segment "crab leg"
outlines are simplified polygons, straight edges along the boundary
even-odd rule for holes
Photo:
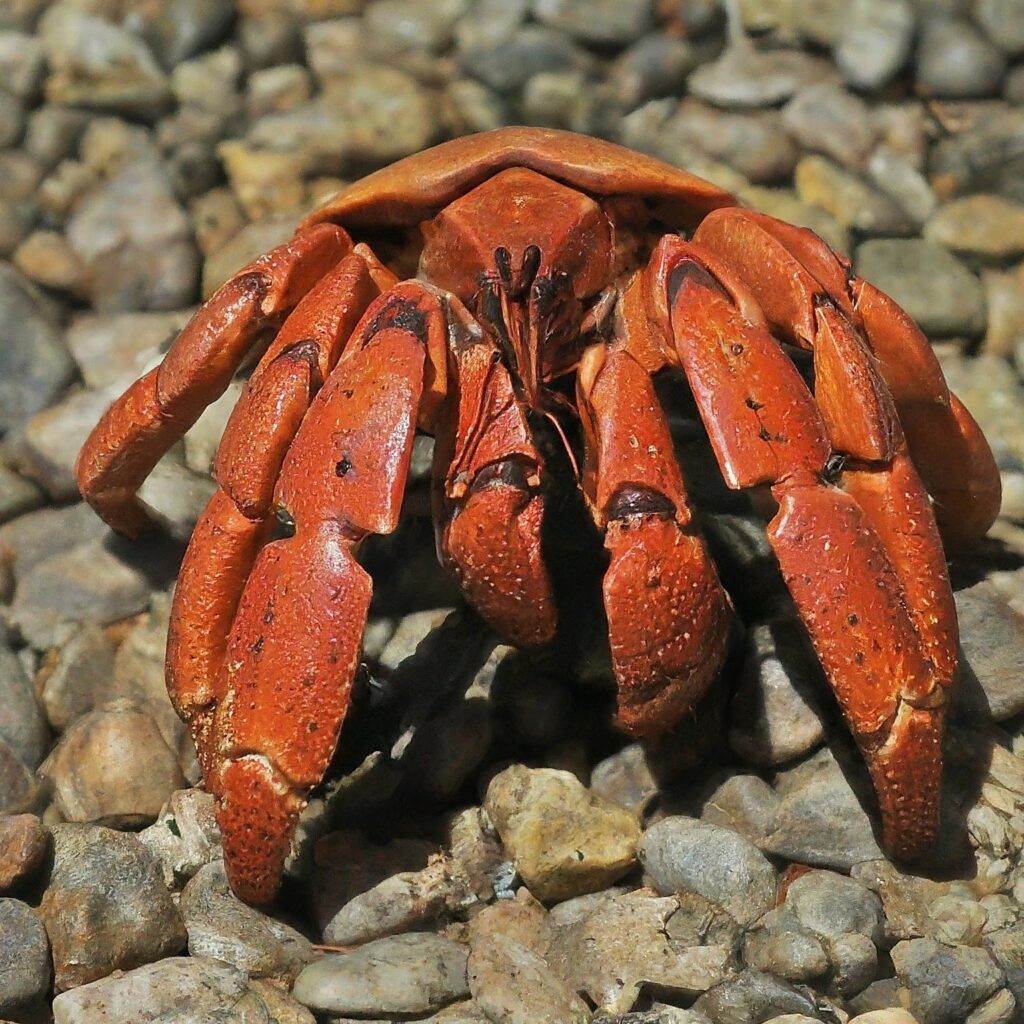
[[[862,327],[891,395],[905,433],[911,457],[935,501],[935,513],[945,542],[952,548],[967,546],[983,536],[997,515],[1000,504],[1000,480],[993,456],[976,423],[946,384],[936,357],[922,332],[891,298],[852,274],[849,262],[836,254],[812,232],[751,211],[734,209],[712,212],[694,233],[694,241],[736,269],[772,326],[799,345],[811,346],[817,333],[816,312],[825,296],[832,300],[855,327]]]
[[[290,310],[315,283],[351,249],[351,240],[341,228],[324,223],[305,230],[292,240],[255,261],[228,281],[191,319],[160,364],[135,383],[108,409],[84,445],[75,470],[82,495],[115,530],[134,537],[150,522],[135,493],[162,455],[195,423],[204,408],[220,396],[260,335]]]
[[[610,561],[603,583],[612,661],[618,685],[618,723],[633,736],[652,736],[669,729],[703,696],[724,661],[731,612],[729,603],[694,523],[666,421],[649,375],[628,350],[601,344],[586,350],[577,377],[578,404],[588,445],[584,490],[594,521],[604,535]]]
[[[524,409],[516,396],[508,369],[500,362],[497,348],[483,339],[478,325],[465,323],[463,339],[453,346],[455,392],[437,432],[434,493],[440,560],[458,582],[467,599],[493,628],[516,645],[531,646],[546,643],[553,637],[558,617],[551,585],[541,554],[542,497],[539,490],[542,462],[532,438]]]
[[[882,810],[885,845],[896,855],[909,858],[925,854],[937,830],[944,692],[955,670],[955,621],[941,549],[924,489],[906,456],[894,408],[873,359],[848,318],[834,303],[819,304],[812,321],[817,390],[815,399],[754,312],[750,319],[739,311],[757,307],[749,291],[700,246],[666,238],[655,253],[651,278],[666,285],[672,338],[728,483],[735,488],[769,483],[780,508],[768,531],[784,577],[871,772]],[[834,449],[850,461],[852,471],[839,475],[845,491],[826,482]],[[730,410],[731,431],[716,429],[723,407]],[[931,603],[919,610],[911,601],[924,592]],[[899,523],[899,516],[910,513],[911,525]],[[764,311],[770,321],[778,322],[772,308]]]
[[[324,277],[296,306],[252,375],[229,420],[215,460],[214,474],[220,486],[198,522],[178,577],[168,642],[167,677],[169,694],[180,715],[191,725],[204,775],[209,780],[213,751],[210,729],[221,692],[226,641],[247,576],[271,528],[273,491],[287,450],[323,378],[333,369],[360,316],[376,295],[368,264],[354,252]]]
[[[405,284],[385,294],[370,306],[338,363],[315,398],[286,455],[273,502],[295,530],[292,536],[270,542],[260,550],[245,586],[227,642],[223,691],[213,724],[213,775],[228,875],[235,893],[252,902],[265,902],[274,896],[299,812],[330,762],[348,705],[371,593],[371,581],[354,557],[354,549],[368,533],[390,533],[397,524],[417,420],[427,400],[443,398],[443,371],[448,332],[445,312],[435,293],[420,284]]]

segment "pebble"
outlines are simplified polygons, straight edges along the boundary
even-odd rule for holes
[[[868,174],[873,184],[892,199],[915,225],[922,224],[930,218],[937,208],[938,200],[929,182],[908,156],[889,145],[880,145],[872,152],[867,163]]]
[[[1006,272],[986,268],[982,273],[982,282],[984,286],[988,316],[987,330],[981,347],[984,353],[1004,358],[1012,355],[1015,347],[1024,336],[1024,264],[1020,264]]]
[[[868,936],[856,933],[848,933],[836,937],[829,944],[829,956],[833,970],[832,987],[846,998],[853,996],[865,989],[872,981],[878,972],[879,958],[876,946]]]
[[[165,742],[155,721],[136,705],[126,701],[117,701],[81,717],[69,727],[39,770],[52,783],[56,805],[66,821],[99,823],[115,828],[137,828],[152,822],[172,793],[186,785],[175,753]]]
[[[1019,4],[1012,0],[978,0],[973,9],[973,16],[992,42],[1010,57],[1017,57],[1024,55],[1024,12]]]
[[[752,968],[747,968],[733,980],[725,982],[699,998],[692,1008],[704,1013],[716,1024],[748,1024],[755,1020],[765,1021],[784,1014],[803,1014],[815,1021],[820,1020],[816,1001],[804,991],[787,982]]]
[[[4,633],[0,631],[0,737],[24,764],[35,769],[45,757],[50,744],[50,738],[42,712],[36,700],[32,685],[18,657],[4,642]]]
[[[483,806],[528,888],[541,901],[559,900],[605,888],[635,865],[640,830],[635,818],[623,809],[589,792],[571,773],[550,769],[530,769],[514,764],[490,780]]]
[[[625,1013],[632,1009],[645,986],[675,997],[695,997],[728,979],[734,972],[738,928],[717,906],[699,897],[688,894],[659,898],[642,889],[632,893],[593,896],[576,920],[565,920],[563,904],[551,916],[555,927],[548,959],[575,991],[585,992],[606,1014]]]
[[[955,597],[961,632],[964,680],[955,692],[954,700],[965,714],[1000,721],[1010,718],[1024,711],[1024,695],[1020,691],[1019,680],[1024,669],[1024,619],[1009,604],[1004,596],[991,582],[983,581],[974,586],[957,591]]]
[[[329,955],[305,967],[296,980],[292,994],[297,1001],[318,1012],[369,1017],[379,1015],[421,1015],[429,1013],[469,994],[467,975],[468,949],[440,936],[430,933],[414,932],[370,942],[345,955]]]
[[[82,262],[62,234],[52,231],[39,230],[32,233],[21,243],[13,255],[13,262],[30,280],[45,287],[75,293],[82,287],[85,271]]]
[[[825,748],[777,777],[776,788],[779,800],[771,832],[761,845],[762,849],[795,862],[848,871],[858,862],[878,859],[883,855],[874,836],[873,822],[831,749]],[[865,802],[873,799],[865,793]]]
[[[997,93],[1006,71],[1006,59],[997,46],[965,20],[936,16],[932,16],[922,20],[916,60],[916,78],[918,85],[928,93],[940,98],[965,99],[988,96]]]
[[[0,814],[11,815],[38,810],[39,786],[35,773],[25,765],[5,741],[0,740]]]
[[[822,62],[802,52],[787,50],[760,50],[744,35],[732,40],[719,58],[694,70],[688,78],[688,91],[698,98],[718,106],[729,108],[755,108],[775,106],[789,99],[802,87],[822,77],[826,67]]]
[[[0,893],[7,893],[32,878],[40,867],[48,848],[48,838],[37,816],[30,814],[0,816]]]
[[[1019,200],[1024,200],[1020,187],[1021,175],[1024,170],[1024,109],[1000,106],[998,116],[981,114],[967,123],[962,130],[936,142],[929,153],[928,172],[934,187],[944,197],[981,191],[1000,193]]]
[[[51,403],[73,379],[74,363],[63,342],[56,324],[38,295],[22,273],[6,263],[0,263],[0,431],[11,432],[23,425],[28,418]]]
[[[769,912],[761,921],[762,926],[747,934],[743,949],[743,960],[748,965],[793,983],[810,983],[816,979],[823,980],[830,970],[829,957],[821,940],[809,933],[793,927],[775,927],[769,920],[775,912]]]
[[[526,947],[505,936],[489,934],[472,946],[468,961],[468,976],[469,988],[475,1002],[488,1018],[496,1024],[532,1024],[537,1021],[556,1021],[560,1024],[584,1024],[591,1019],[588,1007],[565,981],[559,978],[542,958]]]
[[[800,226],[809,228],[825,240],[835,251],[844,253],[849,251],[851,246],[849,233],[830,214],[818,207],[802,201],[792,189],[770,188],[752,185],[738,190],[738,196],[746,204],[756,210]]]
[[[0,988],[0,1014],[15,1016],[20,1020],[23,1014],[40,1014],[42,1001],[49,991],[52,972],[49,944],[43,924],[30,906],[16,899],[2,898],[0,902],[0,978],[4,984]]]
[[[702,820],[727,828],[738,833],[757,845],[763,842],[772,829],[780,798],[760,776],[737,774],[726,778],[714,791],[704,804],[701,815]]]
[[[928,335],[941,337],[962,335],[977,336],[984,332],[986,320],[984,294],[980,282],[961,261],[941,247],[920,239],[870,239],[858,247],[855,262],[858,273],[895,299]]]
[[[93,825],[63,824],[52,827],[53,864],[39,908],[53,949],[56,991],[63,991],[109,975],[113,970],[125,970],[169,956],[184,948],[188,934],[164,884],[159,864],[136,836]]]
[[[904,66],[910,54],[915,34],[915,12],[908,0],[850,0],[846,8],[834,54],[836,64],[847,83],[858,89],[877,90],[888,84]]]
[[[796,166],[794,178],[797,193],[803,201],[818,206],[832,215],[843,228],[871,236],[882,235],[902,235],[910,233],[913,226],[897,204],[883,192],[873,189],[860,177],[821,156],[804,156]]]
[[[76,9],[73,3],[63,2],[52,5],[39,24],[40,36],[51,72],[45,83],[46,97],[50,102],[117,112],[143,118],[153,118],[165,108],[171,98],[167,78],[143,41],[129,31],[101,18]]]
[[[659,786],[650,766],[644,746],[640,743],[633,743],[604,759],[594,766],[591,773],[590,788],[595,794],[620,806],[641,818],[647,806],[658,794]]]
[[[229,890],[222,860],[217,860],[202,867],[187,884],[182,893],[179,909],[188,933],[188,950],[192,957],[208,957],[230,963],[243,970],[251,977],[267,977],[293,981],[305,965],[316,957],[311,943],[293,928],[243,903]]]
[[[662,894],[690,892],[700,895],[728,911],[740,924],[749,925],[774,905],[777,879],[773,866],[749,840],[723,827],[680,816],[660,820],[645,832],[638,849],[639,860],[655,888]]]
[[[532,0],[531,7],[534,16],[542,23],[563,31],[583,42],[600,45],[621,45],[634,42],[654,25],[655,0],[638,0],[634,3],[623,4],[615,0]]]
[[[208,254],[203,266],[202,281],[202,299],[207,299],[234,274],[259,256],[290,239],[294,233],[297,219],[293,212],[273,216],[248,224]]]
[[[934,1024],[962,1024],[981,1002],[996,993],[1005,984],[1005,975],[984,949],[963,946],[947,947],[932,939],[922,938],[900,942],[892,949],[891,954],[901,986],[906,993],[910,1012],[921,1020]]]
[[[1024,252],[1024,205],[996,195],[980,194],[953,200],[943,205],[925,224],[923,234],[927,241],[941,245],[963,255],[994,261],[1002,261]]]
[[[648,100],[682,91],[687,76],[700,62],[701,52],[690,42],[662,32],[652,32],[639,39],[616,58],[608,72],[608,82],[617,101],[625,109],[633,109]]]
[[[732,704],[729,737],[730,747],[741,759],[759,765],[771,766],[789,761],[811,750],[823,740],[825,733],[821,696],[824,681],[803,629],[798,622],[781,620],[776,622],[755,624],[746,634],[747,653]]]
[[[520,90],[531,77],[542,72],[572,70],[587,70],[590,63],[588,55],[564,34],[542,25],[528,25],[515,30],[507,37],[495,42],[484,41],[460,48],[459,58],[460,66],[466,73],[503,96]]]
[[[846,167],[856,168],[863,165],[875,139],[875,130],[871,122],[869,109],[862,99],[833,82],[825,81],[812,84],[802,89],[787,103],[782,112],[783,124],[803,149],[822,153]]]
[[[14,31],[0,31],[0,77],[6,90],[15,96],[24,99],[30,99],[35,97],[42,83],[46,68],[45,57],[40,39],[27,33]]]
[[[245,973],[229,963],[203,957],[171,957],[100,980],[58,995],[53,1004],[55,1024],[107,1024],[112,1021],[145,1020],[147,1016],[172,1024],[188,1024],[193,1021],[276,1021],[280,1024],[314,1024],[314,1017],[293,1000],[255,980],[247,984]]]
[[[193,299],[200,265],[188,217],[174,195],[164,169],[154,161],[142,160],[129,164],[82,198],[67,225],[67,240],[85,266],[89,298],[100,313],[133,310],[174,310],[188,305]]]
[[[883,940],[882,906],[879,897],[855,879],[829,871],[808,871],[793,881],[787,889],[786,904],[805,928],[828,939],[837,939],[846,934],[853,933],[865,936],[877,945]]]
[[[79,544],[43,560],[19,576],[18,586],[8,617],[28,642],[40,649],[48,649],[66,638],[79,622],[110,623],[141,612],[149,604],[151,579],[143,566],[130,563],[123,556],[128,553],[116,544],[95,540]]]

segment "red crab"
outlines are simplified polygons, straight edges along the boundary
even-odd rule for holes
[[[961,546],[983,535],[999,509],[999,475],[980,429],[948,388],[924,335],[894,301],[863,280],[814,233],[738,207],[729,194],[680,170],[605,142],[558,131],[508,128],[443,144],[360,180],[304,221],[294,238],[237,273],[197,313],[162,361],[110,407],[82,450],[77,471],[83,496],[115,530],[134,536],[148,521],[135,493],[158,459],[226,388],[243,361],[271,337],[230,420],[214,464],[218,489],[196,527],[177,585],[167,656],[169,694],[195,737],[206,785],[216,795],[228,876],[240,897],[262,903],[275,895],[298,815],[333,755],[359,657],[372,584],[354,555],[365,536],[395,530],[416,430],[435,435],[434,506],[440,558],[483,618],[514,645],[540,645],[552,638],[557,614],[540,544],[545,469],[531,426],[540,417],[578,415],[586,441],[582,490],[610,557],[603,584],[621,727],[636,737],[667,731],[703,695],[724,659],[730,605],[696,524],[651,376],[668,368],[685,374],[729,488],[768,487],[778,508],[767,530],[786,582],[873,777],[889,852],[919,858],[937,837],[944,704],[957,667],[957,625],[942,544]],[[782,343],[811,352],[814,381],[811,391]]]

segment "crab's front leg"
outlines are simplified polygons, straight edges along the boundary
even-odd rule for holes
[[[224,646],[223,666],[211,665],[213,695],[205,766],[207,783],[217,797],[227,873],[235,893],[252,902],[267,902],[276,892],[299,812],[330,761],[348,705],[371,593],[370,579],[355,560],[354,549],[367,534],[391,532],[397,524],[417,419],[434,412],[447,387],[447,321],[440,299],[426,287],[409,282],[386,293],[370,306],[287,448],[271,502],[285,534],[261,547],[248,574],[230,565],[231,582],[214,613],[228,616],[236,581],[243,586]],[[198,534],[196,561],[209,565],[220,544],[236,544],[223,522]],[[243,538],[243,562],[252,549]],[[237,519],[237,505],[226,516]]]
[[[584,491],[595,524],[602,530],[610,560],[603,581],[603,597],[608,620],[610,651],[618,688],[618,722],[633,736],[653,736],[671,729],[704,694],[725,660],[731,610],[693,518],[665,417],[660,407],[650,376],[631,353],[618,344],[609,347],[599,343],[586,351],[577,376],[578,405],[588,446]]]
[[[908,458],[893,403],[867,347],[843,313],[827,303],[818,308],[813,337],[816,389],[814,398],[786,355],[767,331],[759,305],[734,270],[700,247],[667,237],[655,253],[651,277],[658,291],[653,308],[667,312],[668,337],[687,376],[727,483],[736,488],[769,484],[780,507],[768,530],[771,543],[817,653],[871,771],[882,812],[885,845],[896,856],[919,859],[927,855],[937,833],[945,693],[956,667],[956,622],[941,546],[925,491]]]
[[[352,247],[348,235],[338,226],[323,224],[308,229],[237,273],[200,308],[176,340],[160,365],[136,382],[110,406],[88,438],[77,460],[76,474],[80,492],[104,520],[117,531],[133,537],[149,525],[149,518],[135,493],[160,458],[196,421],[205,407],[222,395],[255,343],[282,319]]]

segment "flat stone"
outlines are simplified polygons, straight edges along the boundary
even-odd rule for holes
[[[502,95],[511,95],[522,89],[526,82],[537,74],[551,71],[586,70],[590,63],[588,55],[566,35],[542,25],[526,25],[516,29],[504,38],[461,47],[459,58],[461,68],[471,77],[475,78]]]
[[[293,988],[293,998],[317,1012],[367,1017],[380,1015],[424,1015],[469,994],[466,969],[468,954],[466,948],[433,933],[408,933],[371,942],[348,954],[327,956],[307,966],[298,977]]]
[[[168,81],[143,41],[127,30],[62,2],[52,6],[42,20],[39,27],[51,72],[45,86],[47,99],[51,102],[73,106],[79,105],[143,117],[155,117],[170,100]]]
[[[48,837],[38,817],[32,814],[0,816],[0,893],[6,893],[32,877],[39,868],[48,849]]]
[[[874,825],[831,750],[826,748],[792,769],[780,775],[776,788],[780,800],[771,832],[761,845],[762,849],[795,862],[848,871],[858,862],[878,859],[883,855],[874,836]]]
[[[825,731],[821,693],[825,683],[802,626],[794,620],[755,624],[746,635],[747,653],[732,704],[729,737],[730,746],[743,760],[759,765],[771,766],[789,761],[811,750],[823,740]]]
[[[43,924],[29,905],[16,899],[0,898],[0,977],[4,981],[0,992],[0,1013],[13,1016],[26,1012],[41,1011],[40,1004],[49,991],[52,972],[49,945]]]
[[[47,314],[45,304],[21,272],[6,263],[0,263],[0,433],[17,429],[31,416],[51,403],[72,380],[74,373],[74,363],[64,344],[56,324]]]
[[[699,998],[692,1008],[704,1013],[717,1024],[748,1024],[756,1019],[764,1021],[783,1014],[802,1014],[814,1020],[819,1019],[814,999],[802,990],[789,983],[749,967],[735,979],[724,983]]]
[[[532,1024],[536,1021],[557,1021],[561,1024],[584,1024],[590,1019],[589,1009],[569,985],[555,974],[543,959],[526,947],[506,937],[492,934],[485,937],[472,947],[468,961],[468,982],[474,1001],[495,1024]]]
[[[969,679],[958,687],[954,695],[955,704],[962,712],[971,716],[1003,721],[1024,711],[1024,698],[1019,683],[1024,671],[1024,618],[1011,607],[1002,593],[990,582],[984,581],[954,594],[960,623],[964,666],[962,670]]]
[[[39,909],[53,948],[56,991],[60,992],[107,976],[115,970],[126,970],[173,954],[184,947],[188,934],[165,886],[158,863],[136,836],[92,825],[63,824],[51,828],[54,855],[52,870]]]
[[[245,974],[230,964],[206,958],[170,957],[112,977],[106,977],[58,995],[53,1004],[54,1024],[105,1024],[110,1021],[144,1020],[147,1015],[174,1024],[184,1024],[188,1019],[231,1020],[230,1012],[246,994]]]
[[[201,868],[185,887],[178,905],[188,933],[189,954],[194,957],[208,957],[230,963],[245,971],[249,977],[269,977],[292,981],[307,963],[315,959],[315,953],[309,941],[294,929],[242,902],[229,889],[222,861],[217,860]]]
[[[872,239],[859,246],[855,260],[858,273],[895,299],[927,334],[941,337],[961,335],[976,336],[985,332],[984,294],[979,281],[958,259],[943,248],[919,239]]]
[[[694,892],[724,908],[741,924],[750,924],[774,904],[777,880],[774,868],[752,843],[738,834],[720,826],[678,816],[662,819],[645,832],[638,849],[640,861],[656,889],[663,894]]]
[[[932,1024],[961,1024],[979,1004],[997,991],[1005,983],[1005,976],[986,950],[963,946],[950,948],[931,939],[921,938],[898,943],[891,952],[897,975],[908,996],[909,1009],[915,1016]]]
[[[625,810],[587,791],[571,773],[549,769],[530,769],[515,764],[491,779],[483,805],[527,886],[539,900],[558,900],[604,888],[626,873],[635,863],[640,830],[635,818]]]
[[[151,823],[172,793],[186,785],[175,752],[166,744],[155,721],[138,706],[125,701],[117,701],[81,717],[69,727],[40,769],[41,774],[52,782],[57,807],[67,821],[104,824],[116,828],[133,828]]]
[[[1024,205],[997,195],[978,194],[953,200],[943,205],[924,227],[924,238],[961,254],[995,260],[1002,260],[1024,252]]]
[[[633,42],[654,25],[654,0],[641,0],[637,3],[623,4],[615,0],[549,0],[532,0],[533,14],[539,21],[585,42],[604,45],[621,45]]]
[[[548,959],[575,991],[584,992],[608,1014],[630,1011],[645,985],[681,997],[693,997],[725,981],[734,971],[734,941],[726,928],[716,932],[709,924],[715,920],[716,908],[705,901],[703,908],[704,931],[689,934],[682,919],[686,917],[689,909],[681,909],[686,897],[656,897],[644,890],[618,895],[593,896],[593,904],[584,910],[579,920],[556,927]]]
[[[37,767],[45,756],[50,744],[50,738],[42,712],[36,700],[32,685],[15,653],[6,646],[0,633],[0,736],[26,765],[32,768]]]
[[[145,609],[150,600],[150,579],[143,570],[119,557],[114,544],[108,546],[102,541],[88,541],[51,557],[33,567],[19,578],[18,587],[10,611],[10,620],[30,642],[44,650],[67,636],[75,628],[69,623],[82,621],[104,624],[124,619]]]

